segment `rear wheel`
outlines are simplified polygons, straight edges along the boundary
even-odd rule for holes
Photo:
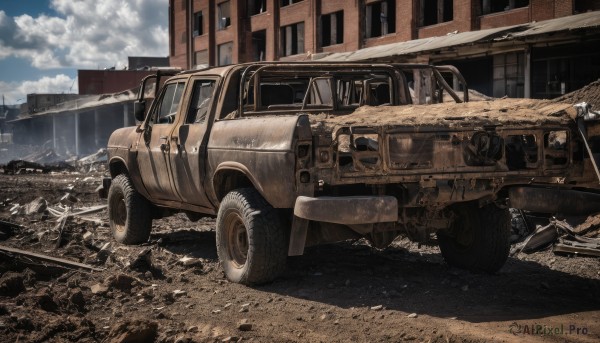
[[[284,270],[287,256],[287,239],[280,215],[255,189],[249,188],[235,190],[227,194],[220,204],[217,219],[216,238],[218,257],[228,279],[241,284],[258,284],[272,281]]]
[[[492,273],[498,271],[504,264],[508,257],[510,249],[510,234],[511,226],[509,210],[500,208],[493,204],[479,208],[474,204],[464,204],[455,211],[456,218],[449,231],[439,231],[437,235],[442,255],[449,265],[477,272],[485,272]]]
[[[152,220],[151,216],[149,212],[150,205],[147,200],[136,191],[130,179],[125,175],[122,174],[115,177],[112,181],[108,194],[108,208],[109,220],[112,233],[116,241],[125,244],[138,244],[146,242],[149,238],[151,230]]]

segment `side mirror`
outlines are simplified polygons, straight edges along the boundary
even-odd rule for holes
[[[136,120],[140,122],[144,121],[145,117],[146,104],[144,100],[140,101],[135,101],[134,104],[134,115]]]

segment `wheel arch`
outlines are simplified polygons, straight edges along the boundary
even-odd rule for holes
[[[268,201],[268,199],[261,184],[253,176],[245,165],[237,162],[224,162],[219,165],[215,171],[212,178],[212,182],[214,197],[219,204],[225,196],[231,191],[235,189],[242,188],[251,187],[255,189]]]
[[[129,172],[126,163],[122,158],[118,157],[115,157],[110,160],[109,165],[109,171],[112,179],[121,174],[129,175]]]

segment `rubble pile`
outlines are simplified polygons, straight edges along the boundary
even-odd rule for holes
[[[506,318],[517,312],[520,318],[556,318],[562,322],[582,312],[578,325],[587,325],[594,334],[597,327],[597,300],[600,296],[600,277],[597,257],[567,257],[548,250],[513,257],[497,276],[479,275],[448,268],[436,247],[421,246],[407,240],[399,240],[386,250],[375,249],[360,241],[312,248],[305,256],[290,260],[287,274],[271,284],[258,287],[247,287],[227,282],[219,265],[215,249],[214,219],[204,218],[193,224],[182,214],[154,221],[153,232],[148,242],[138,246],[123,246],[114,241],[108,225],[105,204],[94,192],[104,174],[93,171],[83,176],[78,171],[46,174],[0,175],[0,342],[253,342],[385,341],[478,342],[487,339],[464,329],[469,319],[492,308]],[[593,237],[599,224],[590,219],[575,227],[578,234]],[[506,320],[490,323],[479,323],[479,330],[491,337]],[[547,298],[558,293],[564,301],[547,305]],[[579,288],[586,292],[568,292]],[[599,336],[585,336],[593,340]]]
[[[586,102],[592,105],[592,110],[596,111],[600,110],[600,80],[596,80],[582,88],[572,92],[564,95],[553,100],[553,101],[558,102],[563,102],[572,104],[576,104],[582,102]]]
[[[104,170],[107,160],[107,150],[103,148],[96,153],[80,158],[74,156],[68,159],[65,159],[55,153],[53,149],[47,149],[41,152],[34,152],[20,159],[13,159],[4,165],[0,164],[0,168],[7,174],[18,174],[32,172],[39,172],[44,173],[66,171],[73,171],[78,170],[87,173]]]

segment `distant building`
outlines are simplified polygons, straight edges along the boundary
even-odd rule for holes
[[[453,64],[459,67],[472,87],[488,95],[518,97],[554,97],[573,90],[600,77],[600,49],[599,12],[586,16],[587,12],[600,10],[600,1],[592,0],[242,0],[169,0],[169,56],[171,65],[187,69],[253,61],[296,61],[324,59],[343,61],[413,62],[437,64]],[[550,21],[538,34],[529,25]],[[519,30],[530,31],[526,37],[517,35]]]
[[[79,94],[84,95],[92,95],[99,94],[116,93],[137,87],[142,79],[146,76],[156,72],[151,70],[163,68],[169,68],[169,62],[168,57],[128,57],[129,67],[124,70],[116,70],[113,68],[102,70],[78,70],[78,78]]]
[[[65,156],[90,154],[106,146],[110,135],[115,129],[136,124],[133,114],[133,103],[137,97],[137,89],[141,81],[145,76],[156,73],[156,69],[171,69],[168,65],[168,58],[152,57],[129,57],[130,70],[78,70],[79,94],[29,94],[24,109],[19,116],[8,121],[12,128],[12,141],[16,144],[40,146],[53,149],[57,154]]]
[[[133,57],[129,56],[128,59],[128,70],[146,70],[150,69],[154,67],[168,67],[170,66],[168,57]]]

